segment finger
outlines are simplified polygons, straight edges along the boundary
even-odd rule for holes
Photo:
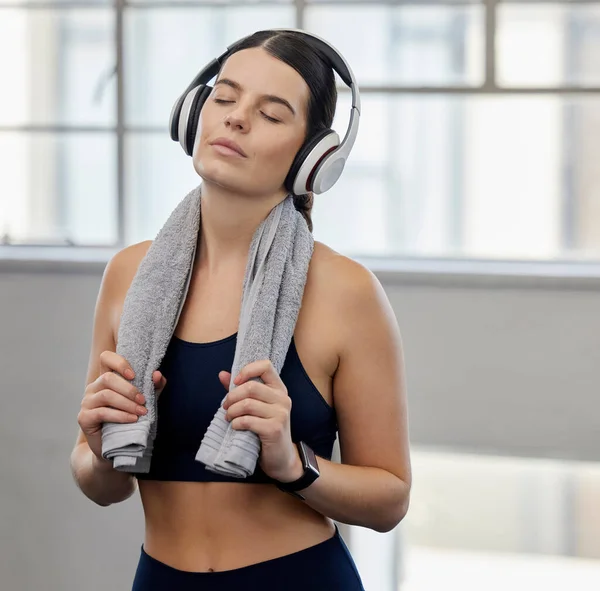
[[[279,375],[276,371],[271,361],[267,359],[258,361],[248,364],[239,372],[234,381],[234,385],[240,385],[253,378],[261,378],[264,383],[273,387],[278,387],[285,388],[285,387]]]
[[[135,372],[127,360],[122,356],[112,351],[107,350],[102,352],[100,355],[101,368],[103,373],[109,370],[116,371],[127,379],[133,379],[135,376]]]
[[[138,415],[106,407],[101,407],[88,412],[83,422],[82,429],[84,429],[86,423],[90,425],[96,425],[107,422],[120,423],[130,423],[137,422],[139,418]]]
[[[250,398],[246,398],[232,405],[227,409],[226,416],[227,420],[231,421],[238,417],[248,415],[265,419],[268,418],[272,418],[276,413],[274,406],[261,401]]]
[[[274,404],[280,401],[282,397],[281,393],[270,386],[256,381],[252,380],[242,385],[235,388],[228,393],[224,401],[223,406],[226,410],[234,404],[245,399],[255,399],[265,403]]]
[[[159,389],[163,389],[165,386],[167,382],[166,377],[158,370],[153,373],[153,382],[155,383],[155,387]]]
[[[101,375],[96,381],[96,392],[105,389],[112,390],[131,400],[135,400],[141,403],[145,402],[143,395],[135,386],[121,376],[116,373],[110,371]]]
[[[226,371],[220,371],[218,375],[220,381],[224,388],[229,392],[229,388],[231,380],[231,373]]]
[[[167,384],[167,380],[165,376],[163,376],[159,371],[155,371],[153,375],[153,381],[155,385],[155,392],[156,400],[158,401]]]
[[[91,409],[107,407],[126,412],[131,414],[142,415],[147,414],[147,409],[143,406],[138,404],[124,396],[108,389],[104,389],[88,397],[81,405],[88,409]]]
[[[230,424],[234,430],[246,430],[254,432],[257,436],[265,436],[269,431],[269,425],[270,421],[266,419],[249,415],[246,415],[233,419]]]

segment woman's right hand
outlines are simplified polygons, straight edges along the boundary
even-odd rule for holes
[[[81,405],[81,409],[77,417],[79,426],[86,438],[91,451],[102,461],[107,462],[102,457],[102,426],[104,422],[123,423],[132,423],[137,421],[140,415],[146,415],[145,399],[141,392],[127,380],[132,380],[135,376],[132,368],[125,358],[112,351],[101,352],[100,359],[102,372],[98,378],[87,386]],[[158,371],[154,371],[153,376],[157,397],[166,385],[166,378]]]

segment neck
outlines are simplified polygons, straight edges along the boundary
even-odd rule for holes
[[[203,181],[201,203],[201,232],[197,262],[211,274],[224,268],[245,265],[252,238],[260,223],[267,217],[271,210],[288,195],[282,191],[275,194],[261,196],[240,194]]]

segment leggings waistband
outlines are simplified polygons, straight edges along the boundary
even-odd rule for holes
[[[143,545],[133,585],[132,591],[171,591],[175,588],[179,591],[225,591],[229,589],[239,591],[239,585],[244,585],[244,591],[258,590],[263,591],[298,591],[302,590],[319,591],[364,591],[357,569],[336,525],[334,536],[317,544],[290,554],[234,569],[212,572],[193,572],[180,570],[166,564],[147,554]]]

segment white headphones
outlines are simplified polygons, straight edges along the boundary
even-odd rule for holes
[[[272,29],[269,31],[301,33],[306,37],[306,41],[325,55],[333,69],[352,91],[352,103],[348,128],[342,141],[337,133],[331,129],[322,130],[306,141],[296,156],[285,181],[286,189],[295,195],[300,195],[310,192],[320,194],[331,188],[340,177],[357,136],[361,108],[358,84],[350,67],[342,55],[331,44],[311,33],[297,29]],[[252,35],[249,35],[229,46],[225,52],[211,62],[200,71],[176,102],[171,112],[169,126],[171,139],[179,142],[187,155],[192,157],[202,107],[213,89],[206,84],[218,74],[224,62],[231,54],[237,45]]]

